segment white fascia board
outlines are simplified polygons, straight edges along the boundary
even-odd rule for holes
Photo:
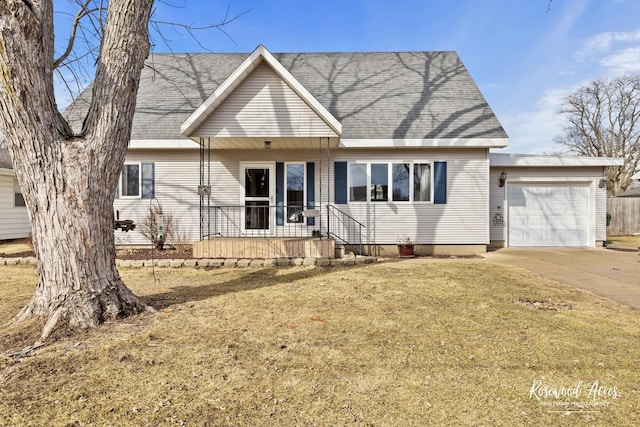
[[[0,168],[0,175],[4,175],[15,176],[15,173],[13,169]]]
[[[193,140],[189,139],[170,140],[130,140],[128,148],[131,149],[199,149],[199,143]]]
[[[589,184],[600,179],[595,177],[586,179],[582,177],[542,177],[527,177],[507,178],[507,185],[513,185],[515,184],[520,185],[530,183],[540,184],[543,183],[551,184],[564,183],[576,183]]]
[[[555,156],[497,153],[490,153],[490,163],[491,167],[555,167],[561,166],[570,167],[581,167],[598,166],[602,167],[611,166],[623,166],[624,160],[620,158],[598,157]]]
[[[402,148],[407,147],[411,148],[420,147],[453,148],[505,148],[508,144],[508,138],[473,138],[469,139],[461,138],[437,138],[433,139],[342,139],[339,144],[339,147],[348,148]]]
[[[259,45],[249,56],[216,90],[203,104],[199,106],[181,126],[181,134],[187,136],[193,132],[208,116],[217,107],[232,93],[235,88],[239,86],[262,61],[266,62],[331,128],[337,135],[341,135],[342,129],[342,124],[325,109],[275,58],[263,45]]]

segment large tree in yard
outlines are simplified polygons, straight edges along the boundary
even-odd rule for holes
[[[90,327],[109,319],[141,312],[147,308],[123,283],[115,266],[113,201],[117,183],[128,145],[141,70],[149,51],[148,26],[153,0],[109,0],[101,37],[91,101],[82,129],[75,134],[58,109],[54,96],[54,68],[61,63],[54,55],[53,0],[0,0],[0,129],[12,156],[14,167],[30,216],[34,249],[38,261],[39,281],[31,301],[16,317],[16,322],[33,317],[44,317],[43,339],[60,323],[74,327]],[[87,0],[78,16],[89,12]]]
[[[620,194],[630,185],[632,178],[640,163],[640,75],[626,75],[612,79],[602,79],[594,80],[565,97],[560,113],[564,114],[567,119],[564,135],[556,140],[559,144],[563,145],[568,152],[591,157],[618,157],[624,159],[624,165],[609,167],[607,188],[610,195]]]

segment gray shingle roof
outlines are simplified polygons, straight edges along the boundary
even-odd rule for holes
[[[12,164],[10,156],[8,151],[9,150],[0,148],[0,169],[13,169]]]
[[[364,53],[294,53],[274,54],[275,58],[335,117],[342,123],[342,139],[506,138],[507,135],[455,52],[370,52]],[[131,139],[181,139],[180,126],[246,58],[249,54],[155,54],[150,56],[142,75]],[[76,130],[81,123],[90,93],[90,86],[65,112]]]

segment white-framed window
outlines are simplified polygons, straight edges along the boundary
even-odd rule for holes
[[[14,207],[25,207],[26,205],[22,192],[18,183],[17,179],[14,178],[13,182],[14,202]]]
[[[305,192],[306,186],[306,176],[305,163],[299,162],[293,162],[289,163],[285,163],[285,184],[286,192],[285,197],[287,222],[292,223],[303,222],[302,212],[305,208],[305,204],[306,196]]]
[[[433,202],[433,171],[432,162],[422,161],[406,162],[367,162],[349,163],[349,202]]]
[[[349,202],[356,202],[367,201],[367,189],[368,175],[367,170],[369,166],[365,163],[349,163]]]
[[[410,192],[411,170],[411,163],[392,163],[392,201],[410,201]]]
[[[116,198],[135,198],[150,199],[155,196],[155,163],[147,162],[126,162],[123,167],[116,193]]]
[[[139,163],[125,163],[122,170],[120,182],[120,197],[127,198],[125,197],[141,198],[141,164]]]
[[[429,163],[413,163],[413,201],[422,201],[431,202],[432,200],[433,177],[432,170],[432,165]]]
[[[372,163],[370,166],[370,174],[369,195],[371,201],[388,201],[389,175],[389,164],[385,163]]]

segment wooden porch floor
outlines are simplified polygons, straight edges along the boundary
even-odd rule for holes
[[[330,239],[293,237],[295,238],[214,238],[193,243],[194,258],[249,258],[253,259],[286,258],[304,258],[308,257],[323,258],[335,258],[335,241]]]

